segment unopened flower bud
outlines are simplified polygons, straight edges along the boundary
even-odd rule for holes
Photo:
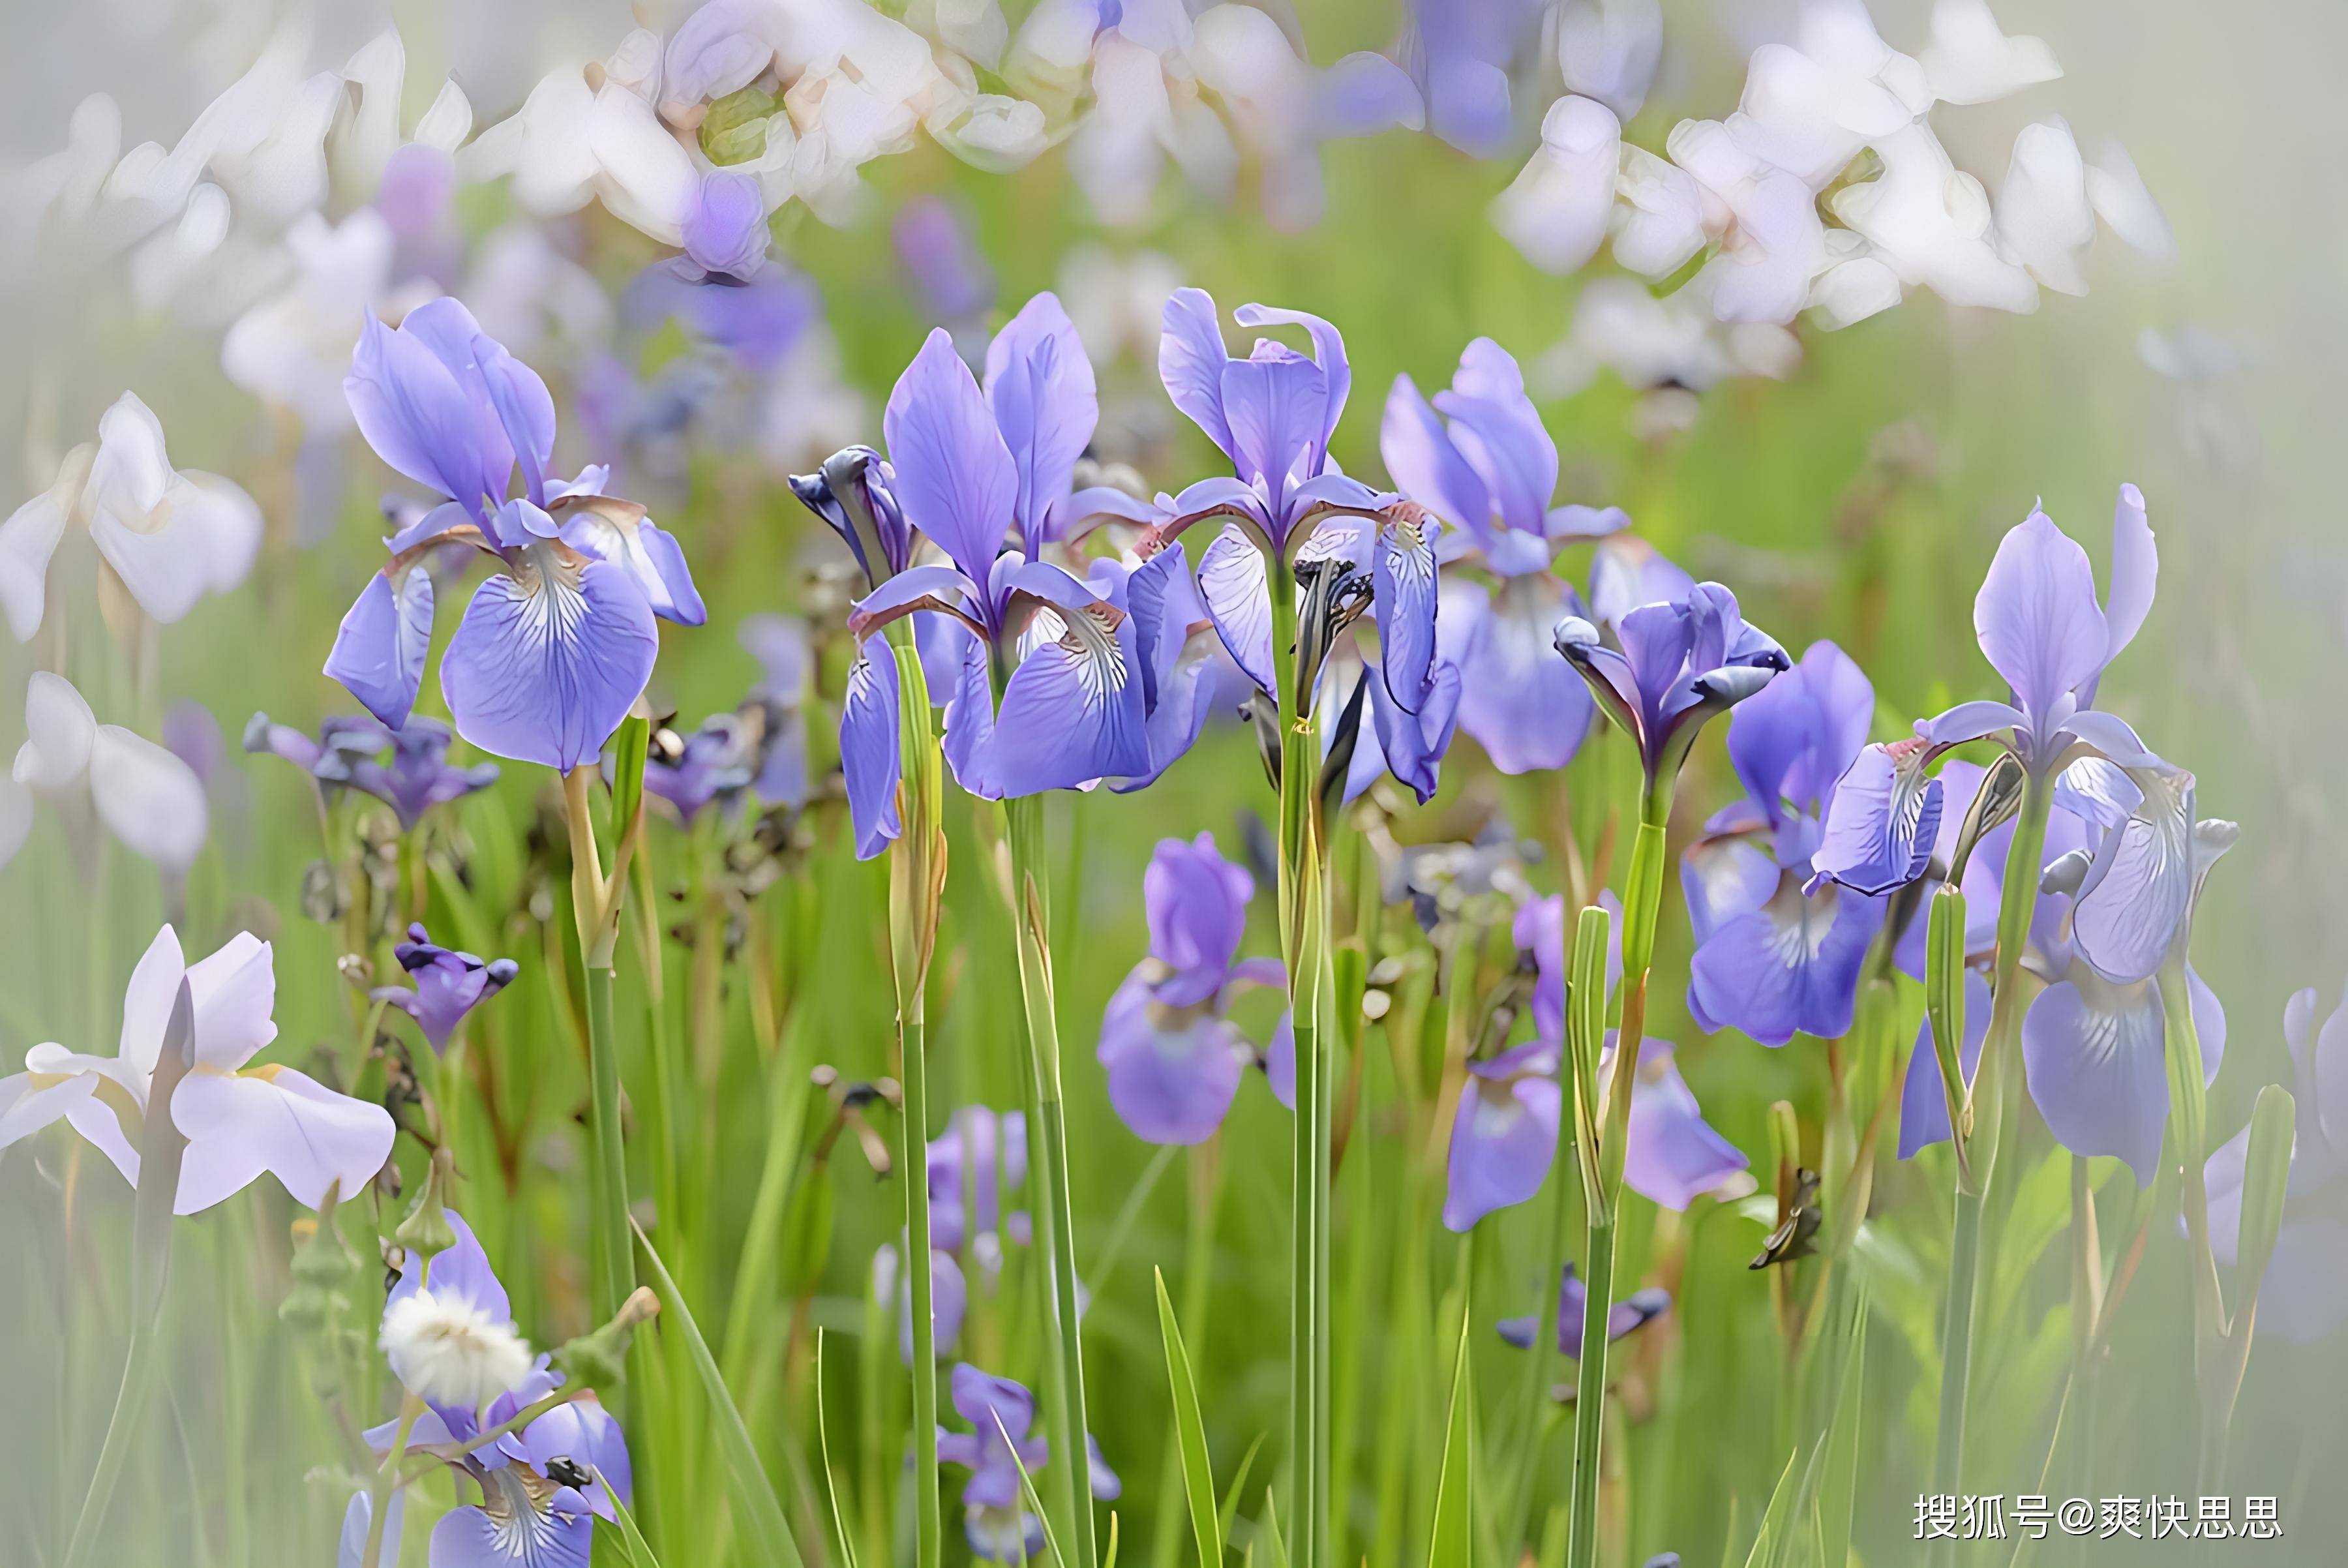
[[[447,1214],[448,1186],[453,1178],[453,1154],[444,1146],[435,1151],[427,1180],[410,1210],[393,1233],[402,1247],[428,1258],[456,1244],[457,1238]]]

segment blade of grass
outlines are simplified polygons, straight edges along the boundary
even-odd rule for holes
[[[1066,1562],[1045,1510],[1029,1472],[1018,1452],[1018,1444],[1014,1443],[998,1413],[994,1418],[999,1433],[1017,1471],[1024,1506],[1036,1517],[1044,1536],[1049,1562],[1066,1568]]]
[[[755,1444],[688,1306],[650,1239],[631,1220],[630,1223],[664,1306],[663,1330],[682,1333],[716,1420],[717,1440],[740,1508],[757,1548],[757,1561],[773,1568],[801,1568],[801,1560],[772,1483],[760,1461]]]
[[[1210,1460],[1199,1401],[1188,1357],[1161,1271],[1153,1271],[1163,1347],[1172,1394],[1177,1441],[1200,1568],[1220,1568],[1220,1537],[1217,1530]]]
[[[1473,1391],[1469,1377],[1468,1329],[1470,1315],[1464,1304],[1455,1355],[1450,1406],[1442,1464],[1439,1473],[1428,1559],[1430,1568],[1470,1568],[1472,1561],[1473,1496]]]
[[[859,1568],[858,1558],[838,1499],[836,1481],[829,1453],[828,1420],[825,1394],[826,1330],[817,1328],[814,1383],[819,1454],[837,1543],[844,1568]]]
[[[611,1503],[628,1558],[634,1568],[660,1568],[659,1561],[645,1540],[629,1510],[619,1500],[607,1480],[605,1484],[605,1493]]]
[[[1239,1502],[1256,1458],[1268,1434],[1260,1432],[1243,1455],[1239,1468],[1224,1495],[1217,1513],[1216,1540],[1229,1542]]]

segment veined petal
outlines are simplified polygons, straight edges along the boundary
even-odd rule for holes
[[[2011,686],[2023,710],[2038,719],[2053,713],[2061,699],[2097,675],[2106,661],[2110,642],[2104,614],[2097,602],[2092,567],[2085,552],[2041,511],[2035,511],[2003,538],[1976,599],[1973,625],[1984,655]]]
[[[1435,656],[1437,614],[1437,573],[1428,519],[1403,514],[1405,508],[1395,508],[1377,526],[1374,568],[1374,594],[1380,634],[1382,672],[1388,693],[1401,707],[1415,712],[1429,686],[1429,671]]]
[[[1933,751],[1928,742],[1919,739],[1866,747],[1838,784],[1824,821],[1821,843],[1812,858],[1816,871],[1863,894],[1880,894],[1923,875],[1939,831],[1942,810],[1941,781],[1922,772]]]
[[[1938,748],[1954,746],[2004,731],[2027,729],[2028,718],[2010,704],[1984,699],[1961,704],[1931,719],[1920,722],[1915,728],[1918,736]]]
[[[1438,789],[1440,762],[1457,726],[1462,682],[1458,665],[1449,660],[1436,661],[1416,712],[1406,710],[1389,696],[1385,679],[1372,679],[1369,693],[1374,731],[1387,769],[1425,804]],[[1347,799],[1358,792],[1349,787]]]
[[[2188,913],[2195,883],[2192,845],[2194,799],[2193,776],[2177,769],[2138,769],[2132,776],[2140,792],[2137,807],[2105,832],[2073,903],[2073,938],[2079,954],[2108,980],[2129,981],[2150,977],[2168,954]]]
[[[2067,979],[2050,986],[2033,1002],[2023,1022],[2022,1048],[2028,1088],[2051,1133],[2075,1154],[2118,1156],[2133,1168],[2140,1186],[2149,1186],[2156,1175],[2169,1097],[2165,1068],[2163,1011],[2157,989],[2148,981],[2117,986],[2076,965]]]
[[[432,630],[435,592],[430,575],[419,562],[410,560],[375,575],[343,619],[324,672],[345,686],[386,726],[396,729],[405,725],[419,689]]]
[[[880,852],[901,832],[896,799],[901,771],[901,697],[894,650],[884,636],[863,639],[847,679],[841,711],[839,746],[859,860],[869,860]]]
[[[201,1212],[242,1190],[265,1171],[276,1175],[291,1195],[307,1207],[317,1208],[330,1184],[353,1196],[364,1191],[389,1156],[396,1130],[388,1114],[379,1106],[333,1092],[294,1068],[272,1066],[247,1074],[197,1070],[183,1078],[171,1098],[172,1120],[189,1139],[174,1211],[181,1215]]]
[[[487,1473],[484,1505],[454,1508],[435,1525],[428,1548],[431,1568],[589,1568],[594,1516],[588,1511],[554,1512],[538,1493],[556,1490],[534,1472],[521,1473],[525,1468],[508,1465]]]
[[[1350,391],[1350,367],[1341,334],[1330,322],[1307,313],[1251,303],[1235,309],[1233,320],[1244,327],[1286,325],[1304,326],[1313,346],[1314,362],[1322,372],[1326,391],[1326,406],[1318,445],[1323,453],[1340,418]]]
[[[883,419],[896,495],[911,524],[939,544],[973,582],[985,583],[1013,524],[1020,475],[983,392],[953,348],[952,337],[942,328],[933,330],[892,391]]]
[[[560,537],[573,548],[623,567],[634,581],[656,616],[684,625],[705,624],[706,610],[676,539],[650,520],[644,508],[635,503],[596,496],[581,496],[558,504],[555,514],[561,523]]]
[[[1058,637],[1031,651],[1005,682],[993,747],[994,780],[1008,798],[1056,788],[1073,788],[1100,778],[1147,773],[1150,763],[1140,683],[1136,671],[1129,617],[1108,604],[1097,603],[1056,611],[1064,629]]]
[[[1233,522],[1225,526],[1200,559],[1198,583],[1205,607],[1225,645],[1243,674],[1267,693],[1278,691],[1273,667],[1274,651],[1272,645],[1272,614],[1265,558],[1257,544],[1241,526]]]
[[[1848,1033],[1854,1011],[1859,970],[1882,914],[1881,903],[1831,884],[1807,897],[1789,874],[1767,905],[1723,923],[1697,951],[1691,963],[1689,1010],[1709,1028],[1735,1027],[1764,1045],[1784,1045],[1797,1031],[1832,1039]]]
[[[441,687],[459,735],[494,755],[566,770],[596,758],[644,688],[657,655],[658,638],[651,605],[625,569],[610,562],[584,561],[550,544],[530,546],[512,573],[493,574],[476,593],[441,661]]]
[[[1284,521],[1289,490],[1318,474],[1323,456],[1323,422],[1330,397],[1329,385],[1322,368],[1310,359],[1292,356],[1226,361],[1221,375],[1221,405],[1233,441],[1233,460],[1240,478],[1269,486],[1275,521]]]

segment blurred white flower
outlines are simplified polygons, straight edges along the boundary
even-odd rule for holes
[[[1591,259],[1603,242],[1614,210],[1621,153],[1621,124],[1614,109],[1589,97],[1567,96],[1557,100],[1543,118],[1540,144],[1519,175],[1493,203],[1493,225],[1529,260],[1546,272],[1561,274],[1578,270]]]
[[[1564,396],[1587,385],[1601,369],[1610,370],[1635,390],[1682,388],[1699,392],[1724,379],[1740,377],[1779,378],[1791,375],[1801,358],[1798,340],[1786,327],[1769,323],[1724,324],[1694,282],[1660,298],[1632,279],[1599,276],[1582,286],[1569,336],[1541,357],[1533,370],[1538,390],[1542,397]]]
[[[1986,0],[1936,0],[1931,17],[1931,41],[1920,57],[1928,88],[1937,100],[1956,105],[1976,105],[2004,98],[2025,87],[2061,77],[2062,70],[2045,42],[2034,36],[2007,36],[1995,20]]]
[[[1107,365],[1123,353],[1138,365],[1154,366],[1160,342],[1165,302],[1186,278],[1179,263],[1161,253],[1144,249],[1121,255],[1098,243],[1073,247],[1061,263],[1056,293],[1095,365]]]
[[[1828,265],[1825,240],[1813,191],[1792,173],[1752,155],[1720,122],[1683,120],[1671,133],[1667,146],[1673,160],[1694,180],[1704,200],[1705,228],[1718,248],[1699,273],[1721,321],[1789,321],[1807,301],[1812,280]]]
[[[521,220],[502,224],[481,241],[458,294],[483,330],[525,364],[573,364],[583,353],[604,345],[611,337],[614,315],[612,300],[592,274],[558,249],[542,226]]]
[[[2145,184],[2132,159],[2119,141],[2106,138],[2099,147],[2097,157],[2088,164],[2085,174],[2087,195],[2095,212],[2125,242],[2155,261],[2166,261],[2175,254],[2174,234],[2167,217]]]
[[[345,386],[363,319],[376,312],[389,292],[395,241],[391,225],[373,207],[361,207],[333,227],[315,212],[304,214],[286,232],[284,242],[294,267],[283,288],[249,309],[232,325],[221,341],[221,367],[229,381],[294,414],[312,435],[335,435],[353,428]]]
[[[85,792],[99,820],[126,846],[170,874],[183,875],[202,850],[209,829],[208,810],[202,784],[189,765],[166,748],[118,726],[98,724],[89,705],[68,681],[55,674],[37,670],[29,679],[26,698],[26,738],[14,761],[10,776],[16,786],[57,799]],[[26,808],[0,806],[0,828],[11,809],[21,813]]]
[[[1556,55],[1567,93],[1601,101],[1623,120],[1634,117],[1643,103],[1660,57],[1663,25],[1658,0],[1566,0],[1555,13]]]
[[[1841,188],[1828,201],[1835,216],[1872,245],[1875,255],[1909,284],[1930,286],[1954,305],[1984,305],[2020,313],[2036,308],[2037,288],[2027,273],[2000,254],[1993,233],[1991,203],[1978,179],[1957,170],[1929,127],[1919,123],[1875,145],[1883,168],[1875,180]]]
[[[160,420],[136,395],[127,392],[100,418],[98,441],[83,500],[91,535],[100,552],[146,614],[162,624],[178,621],[207,593],[227,593],[244,582],[257,553],[264,525],[258,507],[242,489],[219,475],[171,468]]]
[[[2008,171],[1998,195],[1994,217],[2006,255],[2023,264],[2043,286],[2067,294],[2084,294],[2088,287],[2080,268],[2081,257],[2095,237],[2095,217],[2088,200],[2085,163],[2067,124],[2059,118],[2024,127],[2016,138]]]

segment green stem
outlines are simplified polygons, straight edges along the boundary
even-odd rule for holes
[[[1567,1563],[1570,1568],[1588,1568],[1596,1562],[1601,1439],[1607,1372],[1608,1324],[1613,1290],[1616,1226],[1611,1223],[1591,1223],[1587,1229],[1585,1297],[1577,1380],[1575,1444],[1570,1496]]]
[[[1943,1309],[1943,1357],[1940,1420],[1934,1472],[1937,1491],[1954,1494],[1962,1491],[1982,1208],[1992,1181],[1999,1148],[2005,1078],[2012,1071],[2023,1010],[2019,984],[2021,958],[2036,903],[2052,789],[2050,779],[2034,769],[2027,777],[2007,856],[2001,897],[1993,979],[1993,1015],[1966,1106],[1972,1123],[1969,1134],[1958,1117],[1959,1168],[1950,1269]],[[1928,992],[1946,991],[1955,981],[1928,974]],[[1939,1543],[1935,1560],[1951,1561],[1954,1543]],[[1935,965],[1946,963],[1941,944],[1935,944]]]
[[[942,1538],[937,1431],[934,1328],[931,1266],[931,1222],[927,1156],[927,1101],[925,1024],[918,1015],[901,1021],[902,1042],[901,1084],[903,1098],[900,1153],[906,1186],[909,1276],[913,1346],[912,1397],[916,1468],[917,1541],[921,1568],[937,1568]]]
[[[592,1099],[592,1155],[595,1164],[597,1288],[592,1300],[594,1321],[609,1321],[633,1287],[632,1253],[628,1234],[628,1200],[621,1126],[621,1100],[613,1008],[613,972],[609,966],[590,966],[584,970]]]
[[[1605,1131],[1598,1131],[1596,1067],[1603,1028],[1608,918],[1601,908],[1585,908],[1578,923],[1571,957],[1567,1026],[1586,1222],[1584,1311],[1579,1336],[1574,1453],[1570,1481],[1566,1562],[1570,1568],[1591,1568],[1596,1560],[1611,1314],[1629,1096],[1636,1073],[1623,1071],[1624,1061],[1635,1062],[1643,1032],[1648,958],[1660,904],[1663,823],[1669,815],[1668,792],[1648,792],[1627,882],[1635,900],[1625,908],[1625,976],[1612,1082],[1604,1105]],[[1640,968],[1626,967],[1633,951],[1641,957]]]
[[[370,1517],[359,1568],[379,1568],[393,1490],[415,1426],[425,1408],[422,1398],[411,1392],[404,1396],[392,1444],[381,1462],[370,1488]]]
[[[1194,1369],[1207,1365],[1205,1355],[1211,1307],[1216,1222],[1221,1187],[1221,1150],[1219,1137],[1189,1150],[1189,1200],[1186,1207],[1186,1235],[1181,1315],[1186,1350]],[[1165,1452],[1149,1563],[1173,1565],[1179,1561],[1179,1553],[1189,1516],[1185,1508],[1180,1455],[1175,1443],[1169,1440]]]

